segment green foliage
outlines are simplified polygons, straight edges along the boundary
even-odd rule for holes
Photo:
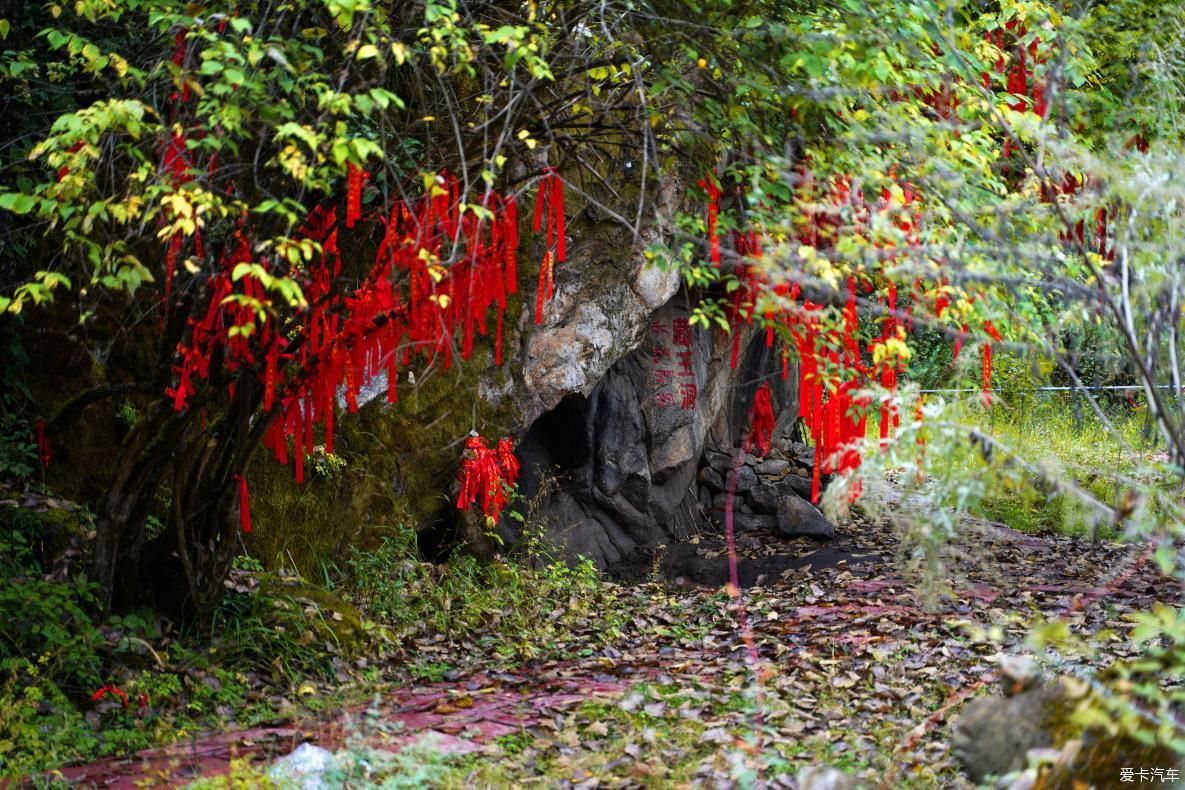
[[[1147,747],[1162,747],[1179,756],[1185,756],[1185,734],[1177,714],[1185,695],[1180,688],[1180,679],[1185,676],[1185,611],[1158,603],[1150,611],[1130,613],[1124,618],[1131,626],[1127,635],[1134,648],[1130,657],[1115,661],[1090,678],[1066,680],[1075,701],[1071,721],[1079,732],[1086,731],[1098,736],[1126,739]],[[1063,620],[1036,625],[1028,639],[1033,647],[1069,657],[1092,656],[1098,642],[1116,637],[1111,630],[1085,636],[1073,633]]]
[[[303,678],[334,679],[337,662],[357,649],[362,624],[355,609],[349,604],[331,593],[303,582],[297,577],[266,573],[240,573],[232,574],[231,584],[210,632],[199,635],[212,641],[211,655],[228,666],[256,671],[277,683],[297,684]]]
[[[63,693],[53,680],[44,676],[38,666],[23,659],[6,659],[0,677],[0,777],[14,778],[42,771],[72,761],[85,758],[97,752],[98,738],[84,719],[83,714]]]
[[[35,442],[30,440],[29,424],[15,415],[6,413],[0,416],[0,480],[20,480],[31,476],[37,465]]]
[[[80,573],[70,574],[64,582],[55,577],[34,557],[34,544],[47,545],[46,522],[28,511],[5,507],[0,515],[6,523],[0,533],[0,647],[0,665],[7,674],[22,666],[37,665],[39,675],[66,688],[77,698],[99,684],[101,661],[98,652],[105,642],[104,636],[93,623],[95,604],[92,584]]]
[[[240,560],[235,582],[213,631],[188,632],[181,640],[162,640],[151,620],[135,613],[98,618],[91,585],[79,571],[59,576],[45,571],[32,547],[49,557],[61,552],[60,525],[47,515],[5,507],[0,544],[0,777],[12,777],[47,770],[68,762],[129,753],[171,741],[187,732],[235,722],[250,724],[277,716],[260,691],[269,687],[293,696],[306,680],[335,680],[338,663],[358,648],[363,627],[353,607],[328,592],[285,578],[260,573],[258,564]],[[127,709],[115,695],[92,701],[93,692],[110,683],[128,695]]]

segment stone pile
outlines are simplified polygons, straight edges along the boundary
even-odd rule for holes
[[[706,448],[697,476],[699,503],[714,524],[723,526],[729,476],[735,472],[733,515],[734,528],[743,531],[766,530],[788,536],[807,536],[830,540],[834,535],[834,525],[810,503],[813,448],[797,443],[784,443],[762,458],[747,454],[738,460],[739,450],[727,451],[712,447]]]

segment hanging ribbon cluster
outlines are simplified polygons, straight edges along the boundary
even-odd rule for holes
[[[191,322],[186,340],[179,346],[174,385],[168,391],[177,410],[187,409],[200,381],[209,378],[216,359],[227,375],[232,398],[237,374],[257,375],[262,386],[264,412],[277,414],[263,441],[281,463],[288,463],[290,440],[297,482],[304,480],[304,458],[315,445],[314,424],[321,423],[326,451],[332,452],[336,393],[341,385],[349,411],[356,411],[359,390],[381,373],[387,373],[387,402],[396,402],[399,367],[408,363],[413,349],[426,356],[442,355],[448,367],[457,339],[463,359],[471,356],[475,333],[487,334],[487,313],[492,306],[497,314],[496,359],[501,357],[501,330],[507,295],[516,292],[517,213],[514,199],[489,192],[482,202],[496,219],[485,224],[471,211],[461,211],[461,191],[454,176],[440,176],[430,193],[411,205],[398,202],[384,219],[385,233],[370,273],[350,294],[343,294],[338,280],[342,270],[337,209],[326,205],[315,208],[297,235],[318,242],[322,253],[303,270],[289,273],[299,281],[310,307],[300,313],[298,325],[284,335],[274,331],[274,321],[257,323],[253,308],[239,305],[234,297],[240,294],[266,304],[270,298],[256,276],[248,273],[234,281],[235,266],[252,260],[246,229],[241,228],[217,275],[207,283],[210,294],[205,315]],[[440,263],[455,238],[460,259],[447,268]],[[245,529],[250,524],[246,508],[242,508]]]
[[[990,406],[992,401],[991,394],[992,360],[992,345],[990,340],[984,343],[982,354],[982,398],[985,406]],[[992,340],[998,342],[1002,340],[1002,336],[989,320],[984,324],[984,329]]]
[[[789,333],[799,361],[799,414],[816,450],[812,482],[812,501],[819,501],[822,475],[854,471],[860,464],[859,444],[866,432],[867,397],[857,394],[869,381],[878,380],[887,390],[895,391],[903,363],[894,343],[903,339],[906,323],[897,318],[897,289],[891,281],[881,299],[885,317],[879,337],[862,349],[858,331],[858,292],[872,293],[874,283],[868,275],[848,277],[841,326],[822,329],[822,306],[802,297],[801,285],[783,282],[770,285],[768,278],[750,259],[761,256],[756,232],[734,233],[733,242],[740,257],[736,273],[739,285],[734,292],[730,318],[733,328],[752,321],[760,294],[772,292],[775,296],[763,310],[767,346],[773,348],[778,325]],[[810,210],[798,240],[821,250],[834,246],[843,211],[853,216],[853,232],[867,235],[872,231],[871,210],[848,179],[837,178],[819,204],[830,208]],[[913,189],[905,184],[896,205],[886,189],[876,211],[892,213],[892,224],[908,244],[917,244],[920,215]],[[755,395],[752,440],[765,452],[769,441],[762,439],[767,425],[772,432],[772,405],[767,384]],[[894,404],[882,405],[882,437],[901,423]],[[739,331],[733,337],[732,367],[738,365]],[[788,376],[789,347],[782,348],[783,376]],[[809,190],[815,181],[804,168],[802,182]],[[896,236],[875,244],[885,248],[900,242]],[[852,491],[853,500],[861,494],[858,487]]]
[[[733,244],[737,254],[735,273],[737,284],[730,307],[730,325],[735,328],[742,324],[751,325],[758,297],[768,285],[768,281],[759,265],[747,261],[760,259],[762,255],[759,235],[753,229],[746,232],[733,231]],[[738,366],[741,333],[734,331],[730,361],[731,369],[735,370]],[[713,208],[709,208],[710,227],[714,230],[715,214]],[[715,191],[712,201],[718,201],[719,191]],[[701,180],[700,184],[711,183],[715,190],[714,182]]]
[[[490,448],[482,436],[474,435],[467,438],[457,478],[460,486],[456,504],[458,510],[465,510],[477,503],[485,516],[496,522],[501,512],[508,503],[511,490],[517,480],[520,465],[514,454],[513,445],[509,438],[502,438],[495,448]]]
[[[985,39],[1001,52],[994,65],[995,73],[1006,76],[1006,92],[1018,98],[1010,105],[1012,110],[1023,113],[1027,108],[1044,119],[1048,111],[1044,82],[1035,77],[1035,67],[1044,61],[1044,57],[1039,54],[1038,41],[1035,37],[1026,47],[1019,42],[1028,34],[1025,25],[1017,20],[1010,20],[1002,27],[985,33]],[[985,89],[991,90],[993,77],[985,72],[980,76]],[[1005,139],[1003,153],[1006,158],[1014,151],[1011,137]],[[1012,51],[1011,57],[1007,57],[1010,42]]]
[[[840,332],[834,328],[824,331],[819,324],[822,306],[807,300],[789,315],[789,327],[800,359],[799,414],[815,448],[812,478],[812,502],[819,502],[822,475],[853,471],[860,466],[859,442],[865,436],[867,401],[856,394],[871,373],[864,364],[858,334],[857,277],[849,276]],[[865,233],[869,225],[868,210],[847,178],[836,178],[825,199],[834,209],[822,211],[808,210],[806,225],[800,233],[800,241],[820,249],[828,249],[835,243],[843,209],[848,208],[854,213],[854,233]],[[799,290],[796,286],[789,295],[792,301],[798,297]],[[808,175],[802,180],[807,186],[813,185],[813,178]],[[865,281],[865,290],[872,291],[872,281]],[[860,495],[859,489],[852,489],[852,500]]]
[[[1109,210],[1104,207],[1097,207],[1094,212],[1095,233],[1093,238],[1089,238],[1086,232],[1086,218],[1079,219],[1072,229],[1059,232],[1059,240],[1064,244],[1070,245],[1075,243],[1095,250],[1103,259],[1113,262],[1115,253],[1114,245],[1109,244],[1108,226]],[[1060,184],[1043,183],[1040,190],[1040,200],[1046,204],[1053,204],[1059,201],[1059,195],[1067,199],[1071,196],[1085,192],[1088,187],[1088,180],[1085,175],[1080,178],[1068,173],[1063,178]]]
[[[554,266],[566,260],[566,237],[563,180],[555,167],[547,167],[543,172],[534,209],[533,231],[539,233],[545,225],[547,246],[540,268],[535,309],[535,323],[539,324],[543,322],[544,305],[554,294]]]

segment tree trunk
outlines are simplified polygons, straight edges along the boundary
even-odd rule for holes
[[[198,434],[190,444],[186,441],[196,408],[177,413],[163,400],[156,410],[137,425],[126,443],[110,488],[100,503],[93,572],[99,585],[102,605],[108,610],[150,603],[160,615],[182,621],[204,618],[214,611],[221,599],[224,583],[240,544],[238,536],[238,476],[245,474],[251,452],[259,443],[271,418],[266,414],[250,423],[259,405],[254,386],[240,380],[236,397],[221,420]],[[146,543],[143,529],[166,479],[171,501],[164,532]]]
[[[134,580],[139,579],[139,563],[143,544],[144,528],[163,475],[176,444],[181,439],[190,415],[170,413],[163,402],[153,412],[138,423],[125,443],[109,488],[98,504],[95,547],[92,561],[93,575],[99,589],[99,601],[104,611],[134,603],[138,597]]]

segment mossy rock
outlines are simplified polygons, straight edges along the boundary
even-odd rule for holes
[[[448,370],[438,365],[425,370],[412,361],[416,384],[401,380],[396,404],[388,405],[382,395],[352,414],[340,411],[336,419],[335,454],[343,463],[330,474],[319,474],[306,462],[304,485],[296,485],[292,466],[283,467],[262,451],[253,461],[249,474],[252,496],[254,531],[244,539],[249,551],[270,567],[295,566],[304,576],[317,576],[325,565],[341,566],[350,547],[375,548],[388,528],[401,525],[421,530],[449,508],[448,491],[457,471],[462,441],[473,427],[486,436],[500,437],[514,430],[521,415],[510,394],[495,402],[480,395],[484,383],[509,391],[510,363],[494,369],[492,342],[477,337],[471,359],[455,362]],[[511,328],[522,304],[516,297],[506,315],[506,350],[514,347]]]
[[[317,637],[336,642],[347,655],[355,653],[361,646],[364,630],[361,612],[354,605],[331,591],[304,581],[284,579],[268,575],[262,580],[257,594],[264,600],[276,600],[289,602],[302,609],[305,617]],[[286,622],[278,623],[289,627],[288,617],[282,617]]]
[[[79,560],[93,524],[88,512],[70,503],[56,498],[29,494],[15,495],[23,503],[21,507],[0,506],[0,529],[8,536],[18,533],[22,534],[33,552],[33,556],[44,572],[48,572],[62,562],[69,562],[71,558],[68,552],[74,551],[73,557]]]
[[[1087,740],[1067,765],[1056,765],[1041,775],[1033,786],[1034,790],[1075,790],[1088,787],[1101,788],[1119,786],[1122,781],[1123,769],[1135,769],[1138,778],[1139,768],[1150,769],[1173,770],[1178,777],[1182,774],[1181,757],[1166,746],[1144,744],[1126,736],[1104,736]],[[1158,783],[1162,786],[1181,787],[1181,781]]]

